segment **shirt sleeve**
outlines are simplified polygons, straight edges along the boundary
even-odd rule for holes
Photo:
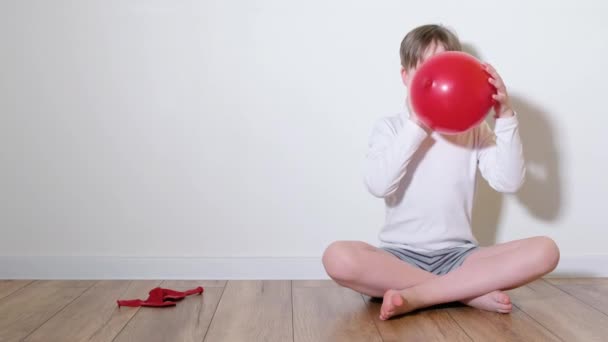
[[[478,153],[478,163],[480,171],[483,177],[493,189],[500,192],[511,193],[516,192],[522,185],[525,179],[526,170],[521,139],[519,133],[519,123],[516,115],[510,117],[496,119],[494,133],[485,121],[480,127]]]
[[[369,138],[368,149],[365,160],[364,173],[364,178],[367,188],[371,194],[377,197],[382,198],[389,196],[397,190],[400,181],[406,173],[406,168],[412,157],[424,140],[428,135],[425,130],[410,120],[406,118],[400,130],[396,130],[385,118],[376,123]]]

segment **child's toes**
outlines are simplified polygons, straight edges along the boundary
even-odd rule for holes
[[[505,305],[501,305],[497,310],[497,312],[502,313],[510,313],[512,310],[512,305],[510,304],[503,304]]]

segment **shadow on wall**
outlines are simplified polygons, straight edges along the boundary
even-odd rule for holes
[[[523,114],[518,118],[521,124],[520,132],[524,146],[524,151],[526,159],[527,173],[526,183],[516,196],[534,217],[546,221],[554,221],[561,215],[562,199],[562,181],[559,169],[560,163],[553,128],[546,113],[531,103],[518,96],[512,96],[513,107]]]
[[[524,206],[533,217],[545,221],[554,221],[559,217],[562,201],[562,182],[559,167],[559,159],[552,127],[547,114],[541,109],[519,96],[510,94],[511,101],[518,114],[520,135],[522,140],[527,171],[526,180],[521,189],[515,195],[520,203]],[[480,175],[477,182],[477,190],[473,214],[473,230],[481,245],[494,244],[501,213],[503,199],[504,195],[491,188]]]
[[[525,183],[515,196],[534,218],[545,221],[554,221],[559,217],[562,204],[562,182],[559,168],[560,162],[553,128],[548,115],[543,109],[521,96],[510,93],[511,103],[518,114],[520,135],[522,140],[527,171]],[[473,231],[481,245],[490,245],[496,243],[496,235],[501,216],[502,204],[504,195],[494,191],[478,173],[477,189],[472,221]],[[479,58],[479,54],[473,46],[465,43],[462,50]],[[508,88],[508,79],[504,79],[506,83]]]

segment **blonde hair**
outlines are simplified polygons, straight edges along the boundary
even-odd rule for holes
[[[433,24],[429,24],[420,26],[407,33],[401,42],[400,53],[401,65],[407,70],[417,66],[422,59],[427,48],[434,43],[437,44],[442,44],[446,51],[462,51],[461,43],[455,33],[441,25]]]

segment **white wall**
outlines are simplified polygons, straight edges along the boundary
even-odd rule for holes
[[[475,217],[476,233],[485,244],[542,234],[555,238],[572,272],[583,260],[608,261],[606,223],[607,165],[605,145],[608,40],[607,5],[599,0],[557,2],[422,1],[244,1],[4,1],[0,2],[0,257],[0,272],[49,259],[36,257],[99,257],[204,258],[240,257],[305,258],[316,263],[326,244],[338,239],[357,239],[374,243],[383,219],[383,203],[366,192],[361,179],[361,167],[371,126],[377,118],[401,110],[404,92],[399,77],[398,46],[405,32],[422,23],[439,22],[454,28],[464,42],[481,58],[494,64],[506,81],[520,113],[530,180],[518,196],[504,197],[481,187]],[[598,263],[591,273],[605,272]]]

